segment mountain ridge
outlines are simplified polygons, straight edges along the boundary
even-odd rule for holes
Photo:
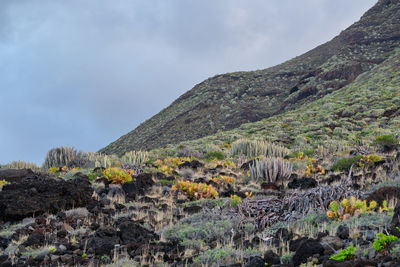
[[[108,154],[114,153],[120,155],[130,150],[151,149],[164,146],[167,144],[196,139],[221,131],[234,129],[245,123],[258,121],[299,107],[306,103],[312,102],[343,87],[352,82],[362,73],[368,71],[388,58],[394,50],[400,43],[400,1],[380,0],[356,22],[330,41],[288,61],[267,69],[243,72],[238,72],[216,75],[198,84],[175,100],[171,105],[140,125],[135,129],[99,151]]]

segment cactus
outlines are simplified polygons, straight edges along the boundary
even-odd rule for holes
[[[377,206],[377,201],[371,201],[368,205],[366,200],[362,200],[358,199],[351,195],[350,199],[346,199],[346,198],[341,201],[339,205],[337,201],[332,201],[329,206],[330,210],[327,212],[327,216],[332,219],[333,218],[340,220],[344,220],[348,219],[353,216],[357,217],[362,213],[369,212],[373,212]]]
[[[260,140],[240,139],[232,143],[231,150],[231,155],[234,156],[241,156],[239,155],[245,156],[249,158],[254,158],[259,156],[272,157],[284,157],[290,153],[290,150],[280,145],[274,144],[266,141]]]
[[[137,167],[143,165],[149,158],[149,153],[146,151],[129,151],[122,156],[121,161],[127,164],[132,164],[132,165]]]
[[[265,158],[260,160],[256,160],[254,165],[250,165],[249,169],[250,177],[254,180],[262,179],[266,181],[275,183],[276,181],[289,178],[292,172],[292,164],[288,161],[286,161],[280,158]]]
[[[71,147],[60,147],[58,148],[54,148],[48,151],[45,161],[43,165],[43,168],[48,169],[52,167],[61,167],[66,166],[76,157],[77,153],[76,149]]]
[[[9,163],[4,166],[5,168],[18,169],[29,169],[36,170],[40,168],[36,165],[37,164],[22,161],[14,161]]]

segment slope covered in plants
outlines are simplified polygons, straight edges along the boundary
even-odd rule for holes
[[[201,149],[211,143],[219,144],[230,143],[234,140],[242,137],[268,139],[274,142],[280,142],[292,149],[315,149],[320,145],[338,147],[358,146],[372,142],[375,137],[388,134],[399,135],[400,119],[400,51],[397,50],[391,57],[371,70],[359,76],[355,81],[341,89],[313,102],[296,109],[253,123],[244,124],[236,129],[215,134],[204,138],[183,143],[194,148]],[[178,146],[169,145],[170,150]]]

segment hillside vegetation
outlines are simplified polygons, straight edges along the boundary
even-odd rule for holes
[[[266,70],[221,75],[211,78],[195,87],[153,118],[99,152],[83,152],[71,147],[52,148],[47,154],[42,167],[19,160],[0,166],[0,266],[185,266],[278,267],[400,266],[400,44],[400,2],[396,0],[381,0],[356,23],[331,41],[297,58]]]

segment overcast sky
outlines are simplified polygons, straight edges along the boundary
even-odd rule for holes
[[[15,160],[22,160],[41,164],[48,150],[55,147],[68,145],[86,151],[96,151],[125,134],[167,106],[175,99],[201,81],[217,74],[242,70],[251,70],[267,68],[299,55],[331,39],[360,18],[377,0],[222,0],[44,0],[0,0],[0,112],[1,116],[0,133],[0,165]]]

